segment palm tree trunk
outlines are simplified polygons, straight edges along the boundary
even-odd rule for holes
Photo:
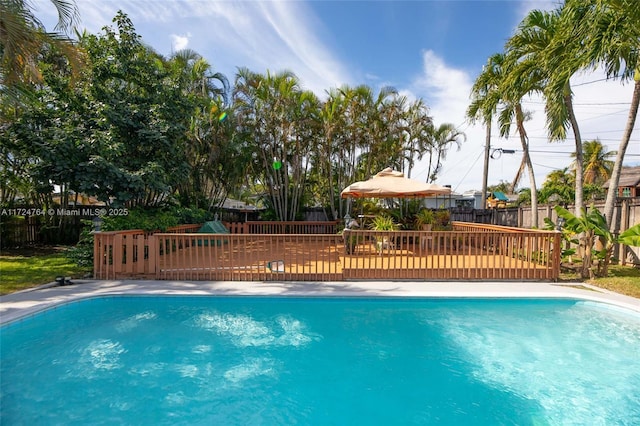
[[[537,191],[534,172],[528,149],[528,139],[524,125],[524,116],[521,104],[517,103],[515,107],[518,131],[523,149],[523,157],[529,171],[529,177],[531,189],[531,201],[532,215],[531,224],[533,228],[538,228],[538,212]]]
[[[583,175],[584,165],[582,142],[578,124],[572,105],[571,92],[568,82],[567,84],[564,99],[567,111],[574,135],[576,152],[575,169],[576,176],[575,189],[575,217],[581,217],[584,204],[583,188],[584,186],[584,179]]]
[[[512,182],[511,187],[511,192],[515,194],[515,190],[519,183],[525,170],[527,164],[526,161],[526,157],[527,156],[523,155],[519,168]]]
[[[614,226],[613,213],[618,191],[618,187],[624,156],[629,143],[637,115],[640,101],[640,71],[636,71],[636,75],[633,95],[626,128],[618,150],[611,176],[604,209],[604,214],[610,231],[614,233]]]

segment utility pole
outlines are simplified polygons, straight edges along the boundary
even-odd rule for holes
[[[491,128],[491,121],[489,120],[486,124],[486,140],[485,145],[484,168],[483,174],[482,195],[482,210],[486,209],[487,197],[488,176],[489,160],[490,156]]]

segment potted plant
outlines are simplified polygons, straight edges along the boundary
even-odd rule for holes
[[[415,223],[418,230],[431,231],[435,218],[434,212],[429,209],[424,208],[416,213],[415,218]]]
[[[395,231],[399,229],[399,225],[395,223],[392,217],[384,215],[380,215],[375,217],[372,222],[370,226],[371,230],[382,231]]]
[[[450,212],[447,210],[439,210],[434,213],[434,223],[436,230],[443,231],[451,229],[450,224]]]
[[[371,229],[377,231],[395,231],[399,230],[399,225],[395,223],[392,217],[384,215],[375,217],[370,226]],[[384,249],[394,249],[395,246],[392,240],[386,236],[380,237],[375,237],[376,241],[376,246],[379,254],[381,255]]]

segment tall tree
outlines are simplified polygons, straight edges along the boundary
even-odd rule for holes
[[[506,43],[506,51],[509,73],[506,84],[510,97],[514,100],[513,107],[524,153],[523,162],[529,169],[530,175],[534,176],[531,160],[528,151],[528,139],[524,130],[524,116],[520,100],[527,95],[541,93],[545,94],[548,132],[551,140],[562,139],[566,136],[566,127],[569,122],[574,132],[576,147],[581,146],[580,134],[573,112],[570,87],[568,78],[559,82],[560,86],[551,91],[547,87],[550,74],[557,65],[556,58],[549,59],[545,56],[556,35],[559,20],[557,11],[547,12],[533,9],[520,23],[515,33]],[[576,210],[581,211],[583,194],[582,185],[582,159],[579,155],[576,159]],[[537,190],[534,186],[535,180],[530,177],[532,187],[531,191],[532,209],[536,217]],[[508,116],[501,120],[508,126]],[[537,224],[537,216],[533,222]]]
[[[328,96],[321,108],[320,117],[322,128],[322,136],[314,153],[315,167],[313,173],[318,184],[315,193],[319,195],[318,201],[323,205],[328,205],[331,213],[331,217],[335,220],[343,216],[343,205],[340,201],[340,190],[348,184],[341,173],[338,161],[344,125],[344,114],[345,100],[344,95],[338,90],[332,89],[328,91]]]
[[[481,117],[487,125],[487,147],[485,151],[485,177],[483,181],[483,192],[486,198],[487,187],[486,180],[489,158],[490,130],[491,117],[499,110],[500,135],[507,136],[510,132],[511,123],[515,121],[523,150],[523,162],[529,170],[529,174],[531,190],[532,216],[532,222],[536,227],[538,222],[537,213],[537,191],[534,173],[528,150],[528,139],[524,125],[525,117],[521,104],[521,99],[529,90],[533,90],[534,80],[530,78],[514,78],[515,53],[509,57],[505,54],[498,53],[491,56],[480,75],[474,84],[472,102],[467,112],[468,116],[474,119]]]
[[[88,194],[97,196],[103,201],[130,206],[154,206],[166,202],[181,182],[186,179],[189,167],[184,154],[185,137],[194,104],[184,94],[180,85],[168,84],[172,77],[161,57],[143,44],[130,19],[121,11],[113,18],[117,28],[105,27],[104,34],[99,36],[89,35],[80,41],[91,59],[92,69],[86,82],[91,102],[92,119],[89,123],[92,129],[91,143],[93,152],[89,160],[78,165],[88,178],[81,190]]]
[[[633,0],[566,0],[563,10],[565,25],[564,39],[574,38],[580,40],[579,56],[574,60],[582,67],[604,67],[608,77],[618,79],[623,82],[634,81],[631,97],[631,103],[626,126],[618,148],[605,203],[604,214],[611,231],[615,230],[613,215],[617,194],[617,190],[625,154],[634,128],[640,102],[640,2]]]
[[[545,80],[544,85],[545,107],[549,136],[551,140],[564,140],[567,136],[567,131],[570,127],[573,134],[576,154],[575,163],[575,217],[581,217],[584,207],[584,164],[581,131],[573,107],[573,93],[570,80],[577,72],[584,68],[584,62],[580,59],[582,55],[583,41],[574,33],[576,22],[571,22],[566,19],[562,10],[556,10],[549,12],[536,11],[531,12],[522,24],[532,32],[532,38],[534,42],[529,50],[530,57]]]
[[[221,206],[231,191],[240,187],[246,176],[246,156],[237,142],[235,127],[235,116],[228,104],[230,92],[229,80],[221,73],[213,72],[210,64],[196,52],[192,50],[181,50],[172,55],[167,62],[167,66],[170,71],[170,84],[177,84],[181,89],[184,96],[194,105],[184,146],[186,158],[189,165],[189,177],[178,186],[180,200],[185,205],[210,208]]]
[[[230,102],[230,86],[228,78],[223,74],[219,72],[213,72],[211,66],[208,61],[195,51],[190,49],[183,49],[171,55],[168,61],[168,64],[173,73],[178,80],[186,94],[198,95],[204,99],[220,99],[225,106]]]
[[[47,32],[43,24],[35,15],[31,9],[30,3],[26,0],[2,0],[0,5],[0,87],[4,90],[9,87],[27,85],[35,82],[42,83],[42,75],[38,67],[38,63],[44,47],[50,47],[64,54],[75,70],[79,70],[82,60],[82,56],[71,40],[65,34],[77,21],[79,17],[77,8],[74,1],[60,0],[50,0],[57,10],[59,19],[56,28],[56,32]]]
[[[237,104],[238,124],[252,155],[253,175],[259,180],[261,185],[269,194],[268,200],[278,220],[295,220],[300,211],[306,185],[306,172],[313,143],[311,136],[304,128],[315,127],[319,108],[318,100],[311,92],[301,90],[298,78],[292,72],[286,71],[274,74],[267,72],[265,75],[254,73],[246,69],[240,69],[236,77],[234,100]]]
[[[575,183],[574,184],[575,177],[574,173],[570,173],[568,168],[560,170],[555,170],[547,175],[541,189],[541,198],[543,201],[556,201],[558,204],[565,205],[572,203],[575,197],[574,191]]]
[[[615,162],[609,158],[616,156],[616,152],[605,151],[605,148],[599,140],[594,140],[583,143],[584,173],[584,180],[585,184],[597,184],[602,185],[609,179]],[[575,158],[575,153],[570,155]]]
[[[405,156],[407,163],[407,177],[410,178],[412,170],[416,160],[420,161],[426,153],[433,153],[433,122],[432,118],[429,114],[429,109],[422,99],[418,99],[409,105],[406,112],[405,143]]]
[[[559,10],[548,12],[533,9],[520,23],[515,33],[506,43],[506,54],[509,71],[502,88],[509,91],[504,94],[511,98],[513,114],[520,117],[518,126],[524,151],[527,152],[528,141],[522,127],[523,115],[519,99],[528,94],[541,92],[545,95],[547,126],[550,140],[561,140],[565,139],[568,126],[572,129],[578,155],[576,159],[576,189],[575,193],[576,215],[581,214],[583,203],[583,176],[582,143],[579,128],[573,109],[572,95],[570,79],[579,68],[575,62],[567,59],[576,55],[577,43],[558,43],[557,38],[561,27]],[[535,187],[532,191],[532,200],[535,196]],[[508,123],[507,119],[502,122]]]
[[[451,123],[442,123],[441,125],[432,128],[432,132],[431,139],[433,143],[433,149],[435,152],[435,160],[433,165],[433,169],[431,169],[431,159],[429,164],[428,177],[427,182],[431,183],[435,182],[442,165],[441,161],[445,159],[449,149],[453,145],[460,149],[462,141],[466,141],[466,135],[460,131]]]

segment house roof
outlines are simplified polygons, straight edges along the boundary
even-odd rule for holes
[[[494,191],[493,194],[496,199],[500,201],[509,201],[509,197],[508,197],[502,192],[498,191]]]
[[[618,187],[634,187],[640,185],[640,166],[635,167],[628,167],[622,168],[619,182]],[[609,179],[603,186],[607,189],[609,186]]]
[[[226,198],[223,204],[222,208],[230,210],[247,211],[254,211],[263,210],[265,209],[252,205],[248,204],[242,201],[229,198]]]

